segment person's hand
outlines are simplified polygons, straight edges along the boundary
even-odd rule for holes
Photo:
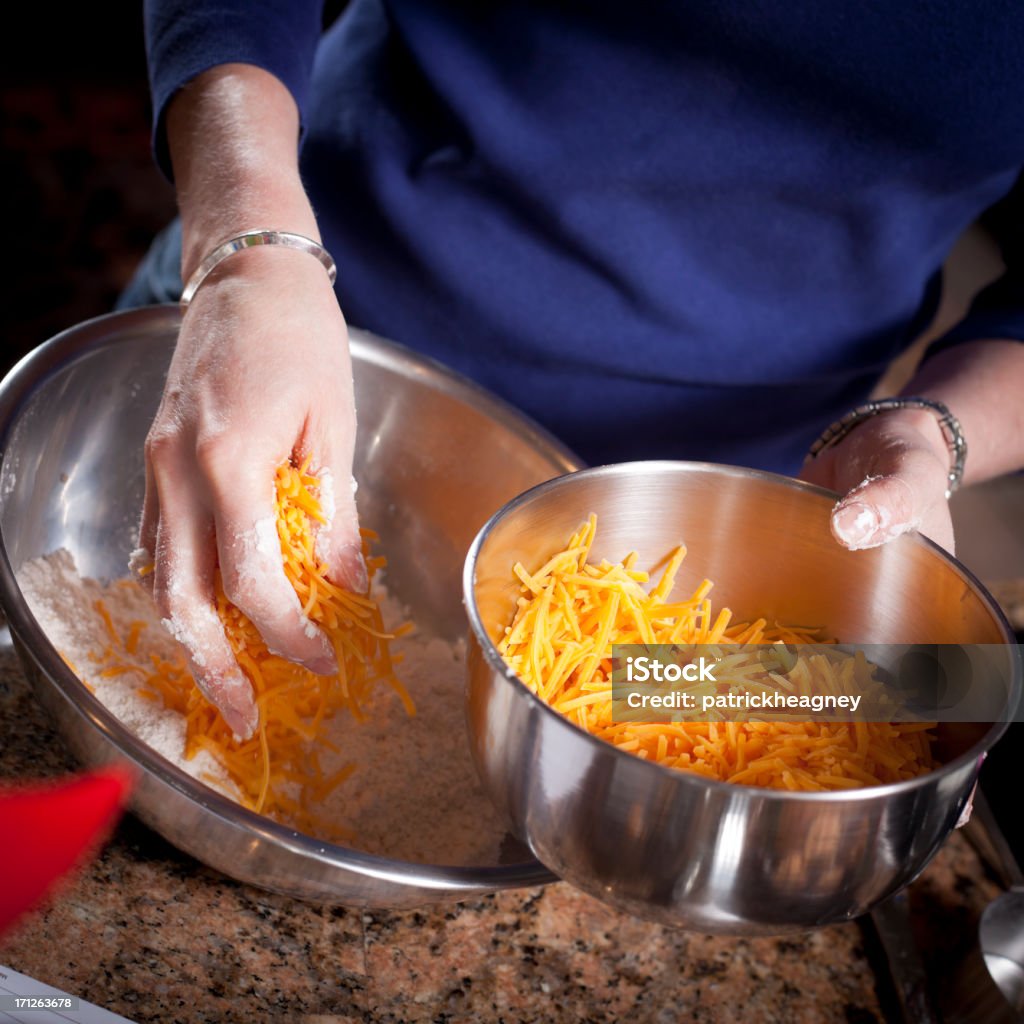
[[[952,522],[945,492],[948,485],[949,453],[936,417],[926,410],[887,411],[857,425],[845,438],[802,466],[801,478],[843,494],[831,514],[831,529],[838,542],[853,550],[878,546],[914,529],[921,532],[952,553],[954,545]]]
[[[161,404],[146,443],[146,491],[139,546],[154,555],[153,596],[166,625],[185,648],[196,681],[239,737],[249,736],[259,720],[250,684],[236,663],[214,605],[214,575],[219,562],[226,596],[251,619],[272,651],[323,675],[337,670],[329,640],[303,616],[297,596],[284,575],[274,516],[275,470],[285,459],[311,456],[311,470],[327,480],[322,498],[332,521],[318,533],[318,550],[336,581],[360,592],[367,587],[351,476],[355,427],[352,375],[345,322],[323,267],[305,253],[270,246],[234,254],[205,281],[186,313]]]

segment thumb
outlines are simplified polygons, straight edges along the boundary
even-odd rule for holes
[[[326,523],[319,528],[316,541],[317,556],[327,564],[329,578],[356,593],[366,593],[369,583],[367,567],[364,559],[355,496],[357,483],[350,477],[339,485],[328,468],[320,473],[320,500]]]
[[[852,551],[880,546],[907,532],[918,530],[951,552],[953,548],[952,524],[945,496],[947,481],[945,468],[930,451],[918,447],[891,453],[876,466],[877,475],[868,476],[841,499],[831,513],[831,531],[838,541]]]

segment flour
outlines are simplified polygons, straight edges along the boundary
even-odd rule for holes
[[[197,779],[206,776],[209,783],[233,798],[235,788],[209,752],[201,751],[190,761],[184,760],[185,718],[138,694],[135,674],[109,678],[101,676],[97,657],[107,643],[106,628],[94,602],[102,598],[118,633],[125,636],[134,620],[148,623],[135,656],[126,655],[125,660],[146,668],[152,653],[171,661],[180,658],[180,651],[171,636],[160,626],[158,615],[147,593],[136,586],[103,585],[95,580],[79,577],[71,554],[64,549],[24,564],[17,577],[30,608],[55,648],[64,656],[107,708],[136,735],[172,763]]]
[[[266,557],[280,557],[280,545],[275,517],[268,516],[256,521],[254,527],[256,552]]]
[[[437,638],[410,636],[391,642],[399,676],[416,705],[417,715],[408,717],[396,692],[381,683],[361,722],[342,712],[326,725],[325,737],[339,752],[321,751],[321,761],[327,775],[351,761],[358,769],[317,808],[318,816],[353,835],[347,845],[365,852],[417,863],[458,865],[497,865],[499,848],[506,834],[503,822],[482,791],[469,750],[463,711],[464,645],[451,645]],[[162,625],[148,595],[139,586],[121,581],[105,584],[78,576],[71,554],[63,550],[25,564],[17,574],[26,600],[48,637],[111,712],[158,753],[186,772],[234,798],[233,786],[215,760],[204,750],[190,760],[184,759],[185,721],[179,714],[137,694],[134,675],[103,678],[95,659],[107,644],[105,626],[93,603],[102,598],[121,637],[127,634],[133,621],[146,622],[133,662],[145,666],[152,653],[171,661],[180,660],[180,650]],[[394,629],[409,615],[375,580],[374,591],[381,600],[385,624]]]
[[[436,638],[420,639],[413,637],[392,642],[392,652],[403,656],[395,671],[415,703],[417,714],[409,718],[397,694],[388,686],[380,685],[362,723],[339,714],[328,728],[328,738],[341,750],[341,757],[325,759],[329,770],[353,760],[358,770],[328,797],[322,811],[329,820],[350,830],[357,837],[354,844],[364,850],[415,862],[439,864],[497,864],[498,849],[505,834],[504,825],[481,789],[469,749],[463,709],[464,643],[453,645]],[[388,597],[381,603],[385,622],[391,628],[406,618],[399,603]]]
[[[317,558],[324,562],[330,562],[330,540],[336,512],[336,505],[333,476],[329,468],[323,467],[318,474],[318,496],[323,522],[318,524],[315,537],[315,549]]]

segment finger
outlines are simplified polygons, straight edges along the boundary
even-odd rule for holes
[[[178,466],[157,463],[154,468],[160,511],[155,548],[154,597],[164,625],[185,650],[192,675],[202,692],[218,709],[229,726],[240,739],[248,738],[259,722],[251,684],[237,664],[216,610],[214,594],[215,546],[212,520],[195,491],[188,486],[188,475],[180,472]]]
[[[363,554],[356,501],[356,483],[351,477],[337,489],[334,477],[329,469],[323,469],[318,474],[320,481],[320,503],[326,522],[318,527],[316,541],[317,557],[327,564],[329,578],[357,593],[365,593],[369,586],[368,571]]]
[[[324,633],[303,614],[300,601],[284,572],[274,506],[274,465],[253,466],[251,461],[212,459],[207,455],[203,461],[212,492],[217,548],[225,594],[254,624],[272,653],[301,664],[318,674],[333,674],[338,670],[332,646]]]
[[[915,515],[912,490],[906,480],[900,475],[868,477],[844,497],[832,511],[831,524],[833,533],[839,541],[852,550],[877,546],[917,527],[919,522]]]
[[[329,579],[357,593],[366,593],[370,585],[359,526],[356,498],[357,485],[352,473],[356,432],[356,418],[351,385],[351,366],[346,364],[348,368],[342,376],[347,382],[347,387],[339,386],[339,392],[330,407],[333,411],[329,422],[315,417],[308,423],[295,453],[298,462],[310,457],[320,482],[319,501],[326,522],[317,526],[316,547],[317,558],[326,563]]]
[[[137,546],[129,556],[129,572],[144,586],[152,592],[154,580],[154,554],[156,547],[159,518],[159,502],[156,484],[152,466],[153,450],[151,439],[147,438],[145,457],[145,487],[143,507],[140,523]]]
[[[944,468],[928,449],[908,448],[886,454],[876,465],[876,474],[867,477],[842,498],[831,514],[831,529],[837,540],[852,550],[875,547],[913,530],[925,532],[943,546],[952,548],[952,532],[945,497],[946,477]]]

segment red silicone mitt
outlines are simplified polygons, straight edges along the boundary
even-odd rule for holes
[[[131,776],[126,769],[111,767],[57,782],[0,786],[0,934],[23,913],[44,898],[58,880],[96,851],[119,818],[131,787]]]

